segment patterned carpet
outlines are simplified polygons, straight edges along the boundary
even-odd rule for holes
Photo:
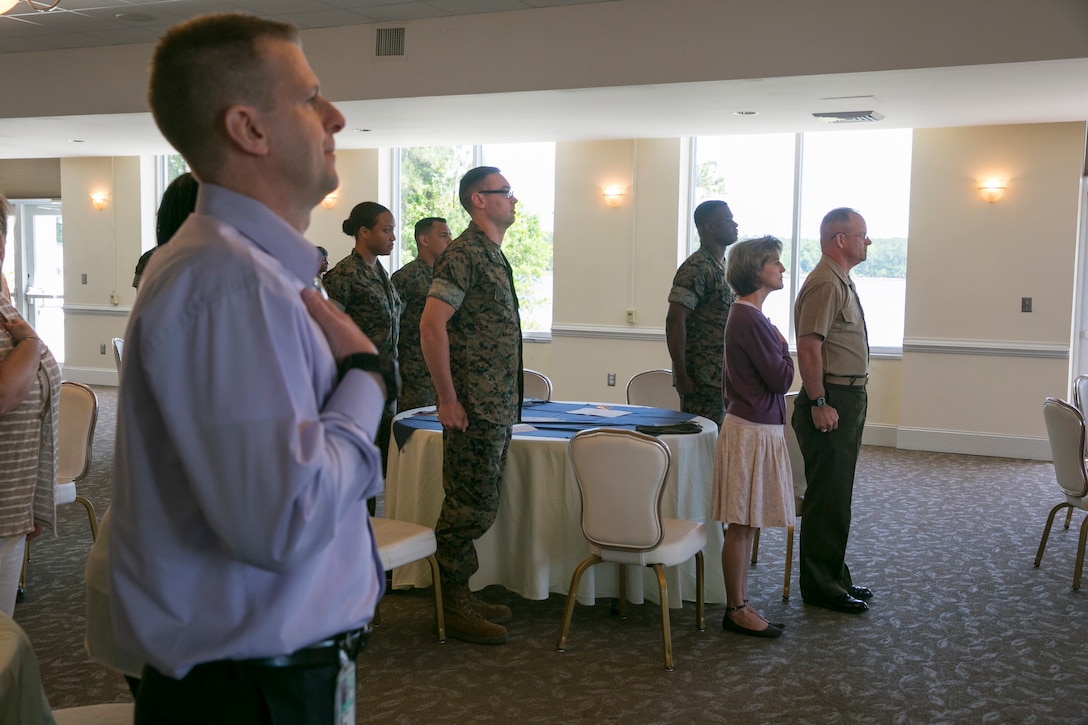
[[[780,640],[756,640],[721,631],[722,605],[708,606],[707,631],[695,631],[693,604],[672,612],[675,672],[662,671],[658,611],[655,605],[630,606],[627,622],[612,616],[606,602],[577,609],[565,654],[553,650],[564,598],[530,602],[496,588],[486,594],[515,610],[507,647],[485,648],[452,641],[439,646],[430,634],[433,610],[429,591],[393,592],[382,604],[383,623],[360,659],[359,721],[399,723],[718,723],[979,723],[1088,723],[1088,632],[1078,617],[1088,612],[1088,593],[1070,590],[1079,515],[1070,531],[1055,527],[1041,569],[1031,567],[1046,513],[1059,499],[1049,463],[865,447],[858,476],[849,560],[857,581],[876,590],[871,613],[858,617],[803,606],[798,595],[788,602],[780,601],[785,532],[764,531],[759,564],[750,571],[750,593],[763,614],[789,624]],[[83,651],[83,567],[91,539],[81,506],[68,506],[61,510],[60,537],[34,545],[28,597],[15,611],[38,653],[47,695],[55,708],[130,699],[122,678],[89,661]],[[96,387],[103,409],[96,437],[94,469],[80,490],[102,511],[107,503],[112,450],[114,389]]]

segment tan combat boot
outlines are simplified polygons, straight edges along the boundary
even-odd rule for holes
[[[475,644],[490,645],[499,645],[507,643],[507,632],[505,627],[488,621],[473,608],[467,586],[455,587],[451,586],[448,591],[444,587],[443,596],[443,611],[446,636]]]
[[[468,599],[470,607],[478,614],[490,622],[496,624],[503,624],[509,622],[512,618],[512,613],[509,607],[501,604],[488,603],[482,600],[468,589]]]

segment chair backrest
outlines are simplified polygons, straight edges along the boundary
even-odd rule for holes
[[[112,338],[112,345],[114,353],[115,363],[118,372],[120,373],[123,353],[124,340],[121,338]]]
[[[796,401],[798,395],[796,392],[786,393],[786,413],[784,429],[788,452],[793,475],[794,493],[797,499],[803,498],[807,485],[804,460],[796,435],[791,423]]]
[[[1044,417],[1049,437],[1057,482],[1067,495],[1080,498],[1088,496],[1088,472],[1085,467],[1085,419],[1079,410],[1065,401],[1048,397],[1044,403]]]
[[[539,372],[524,368],[523,373],[524,388],[523,395],[524,399],[535,399],[547,401],[551,401],[552,389],[552,384],[549,378],[545,375]]]
[[[599,428],[580,432],[569,441],[569,456],[582,498],[582,527],[585,537],[600,548],[646,551],[656,548],[664,536],[660,513],[660,503],[671,461],[669,448],[657,438],[625,429]]]
[[[667,369],[642,371],[632,377],[628,383],[626,392],[628,404],[654,407],[672,410],[680,410],[680,397],[674,386],[673,381],[672,371]]]
[[[94,431],[97,419],[98,403],[94,391],[89,387],[80,383],[64,381],[61,386],[58,419],[58,440],[59,454],[58,483],[77,482],[85,476],[90,466]]]

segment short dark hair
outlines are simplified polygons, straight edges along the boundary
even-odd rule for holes
[[[168,242],[195,208],[199,184],[190,172],[186,172],[173,180],[164,191],[156,217],[156,243],[160,246]]]
[[[152,57],[149,88],[149,104],[156,123],[163,135],[189,163],[199,176],[203,172],[217,169],[222,162],[222,155],[217,148],[222,137],[221,121],[226,110],[234,104],[249,103],[264,109],[271,107],[275,78],[265,76],[264,60],[259,49],[260,40],[275,39],[300,44],[298,29],[291,24],[240,13],[213,13],[195,17],[169,28],[159,40]]]
[[[726,202],[719,200],[707,200],[698,205],[694,211],[693,218],[697,229],[702,229],[712,214],[722,207],[728,207]]]
[[[480,185],[485,178],[491,175],[501,173],[500,168],[489,166],[482,166],[471,169],[462,178],[459,185],[459,198],[462,205],[469,212],[472,206],[471,198],[472,194],[480,188]]]
[[[6,241],[8,229],[8,218],[12,213],[12,207],[10,203],[3,194],[0,194],[0,237],[5,243]]]
[[[328,258],[329,254],[328,250],[324,247],[320,245],[315,245],[317,249],[321,254],[324,258]]]
[[[739,242],[730,247],[727,260],[726,280],[738,296],[744,296],[753,293],[761,287],[759,273],[767,261],[776,256],[780,256],[783,246],[782,242],[772,235],[758,238]]]
[[[430,232],[436,222],[446,224],[446,219],[439,217],[427,217],[417,221],[414,227],[414,239],[418,241],[419,237]]]
[[[376,202],[366,201],[358,204],[352,209],[348,219],[342,223],[342,231],[350,237],[355,238],[360,228],[373,229],[382,213],[391,213],[389,209]]]

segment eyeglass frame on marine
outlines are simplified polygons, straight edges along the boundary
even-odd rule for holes
[[[850,237],[851,236],[856,236],[871,242],[870,236],[866,233],[862,234],[856,233],[851,233],[839,232],[835,235],[841,235]]]
[[[499,194],[505,196],[503,197],[509,199],[514,197],[512,188],[506,188],[504,189],[492,189],[478,190],[474,193],[498,195]]]

